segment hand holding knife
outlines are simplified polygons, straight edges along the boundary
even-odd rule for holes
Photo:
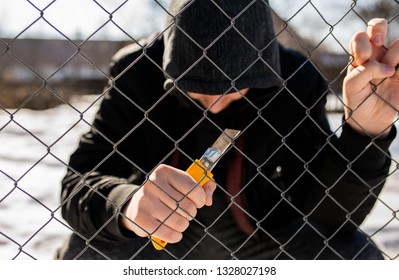
[[[194,161],[186,171],[190,175],[194,178],[194,179],[201,187],[205,185],[214,175],[210,172],[215,166],[222,156],[227,150],[234,140],[238,135],[241,131],[230,129],[225,129],[223,133],[219,136],[212,146],[207,149],[201,158]],[[166,245],[168,243],[155,237],[151,237],[152,243],[156,250],[162,250]]]

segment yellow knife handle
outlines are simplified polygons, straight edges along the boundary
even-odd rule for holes
[[[213,178],[213,174],[208,170],[207,169],[201,161],[197,160],[195,160],[185,172],[192,176],[195,181],[202,187],[212,178]],[[154,248],[158,250],[163,250],[164,248],[167,244],[168,243],[155,237],[151,237]]]
[[[202,187],[212,178],[213,178],[213,174],[207,169],[201,161],[197,160],[195,160],[186,171],[198,184]]]

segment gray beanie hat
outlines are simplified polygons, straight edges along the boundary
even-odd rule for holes
[[[166,91],[176,86],[179,90],[213,95],[229,93],[246,88],[266,88],[281,86],[279,55],[270,8],[267,1],[263,0],[254,1],[250,0],[170,0],[167,22],[164,38],[165,48],[163,58],[163,68],[165,72],[166,80],[164,86]]]

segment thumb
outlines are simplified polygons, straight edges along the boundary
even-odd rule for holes
[[[213,180],[209,180],[203,187],[204,190],[206,195],[206,200],[205,205],[207,206],[211,206],[213,202],[213,194],[216,189],[216,184]]]

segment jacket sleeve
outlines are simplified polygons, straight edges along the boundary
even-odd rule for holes
[[[144,180],[146,172],[142,168],[142,146],[144,141],[140,141],[141,137],[137,137],[140,132],[137,128],[143,119],[143,112],[135,95],[128,75],[121,75],[129,63],[138,58],[130,56],[129,61],[120,60],[112,65],[110,83],[89,131],[81,137],[78,147],[71,156],[68,165],[68,171],[62,182],[62,216],[78,234],[87,238],[95,237],[102,240],[119,240],[134,237],[133,233],[124,232],[119,225],[121,208],[139,187]]]
[[[318,135],[317,144],[320,148],[315,161],[310,163],[309,172],[313,179],[305,207],[307,216],[309,220],[335,231],[343,231],[354,230],[360,226],[371,211],[382,189],[389,172],[391,162],[389,147],[396,135],[396,130],[394,125],[387,139],[373,139],[367,136],[359,134],[343,121],[342,123],[340,135],[336,136],[330,129],[327,121],[325,107],[325,98],[320,99],[320,93],[328,92],[325,81],[320,77],[314,91],[311,103],[312,108],[311,113],[312,126],[317,128],[313,135]]]
[[[119,215],[122,205],[128,200],[130,196],[138,187],[137,180],[133,179],[132,174],[137,174],[140,178],[140,171],[131,162],[139,150],[127,149],[121,140],[130,129],[123,120],[126,114],[122,100],[116,100],[121,98],[115,89],[111,89],[105,97],[91,127],[89,132],[82,136],[77,149],[71,156],[68,166],[68,171],[62,182],[62,190],[61,197],[63,218],[80,234],[87,238],[94,237],[109,240],[124,238],[125,234],[120,230],[119,221]]]

